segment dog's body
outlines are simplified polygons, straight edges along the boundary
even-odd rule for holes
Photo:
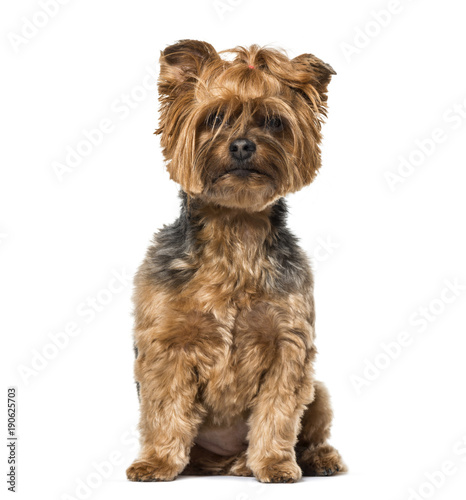
[[[315,355],[313,281],[307,259],[286,227],[286,207],[283,196],[311,182],[320,164],[320,117],[325,113],[326,87],[333,70],[311,54],[291,60],[276,50],[255,48],[234,50],[237,56],[233,62],[224,61],[208,43],[184,40],[162,52],[159,85],[162,103],[160,130],[171,177],[182,185],[182,211],[178,220],[158,233],[135,279],[135,373],[141,398],[141,457],[127,470],[128,479],[141,481],[172,480],[179,474],[207,474],[254,475],[262,482],[294,482],[304,474],[330,475],[345,468],[337,451],[326,443],[331,423],[331,411],[325,386],[313,379],[312,363]]]

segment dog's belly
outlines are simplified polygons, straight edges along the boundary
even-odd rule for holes
[[[195,443],[210,451],[223,456],[231,456],[239,453],[247,448],[247,443],[246,438],[248,430],[248,426],[244,420],[239,420],[231,426],[217,426],[205,425],[201,427],[195,441]]]

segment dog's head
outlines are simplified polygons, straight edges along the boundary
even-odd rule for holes
[[[313,55],[306,53],[291,60],[279,50],[252,46],[246,49],[241,47],[219,53],[207,42],[184,40],[165,49],[160,58],[159,90],[161,105],[160,125],[158,131],[170,175],[188,195],[204,198],[224,206],[241,208],[253,211],[262,209],[281,196],[298,190],[313,180],[321,163],[320,155],[321,125],[326,112],[327,86],[334,72],[332,68]],[[230,61],[220,57],[230,53]]]

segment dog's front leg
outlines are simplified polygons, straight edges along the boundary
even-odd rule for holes
[[[172,481],[187,465],[194,438],[202,419],[202,409],[196,399],[198,388],[195,365],[196,353],[181,346],[164,346],[164,341],[147,342],[146,349],[141,341],[135,367],[135,375],[140,387],[140,414],[141,450],[140,457],[127,470],[128,479],[134,481]]]
[[[277,348],[273,364],[265,375],[249,420],[250,429],[249,433],[248,464],[257,479],[262,482],[296,482],[301,478],[302,472],[297,464],[294,448],[300,428],[300,420],[306,404],[310,402],[313,396],[312,373],[310,362],[312,352],[295,332],[291,332],[277,342]]]

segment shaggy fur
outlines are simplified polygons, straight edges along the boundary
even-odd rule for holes
[[[309,53],[290,59],[278,50],[255,47],[234,49],[228,54],[219,54],[206,42],[184,40],[162,51],[159,84],[161,115],[158,131],[171,178],[181,185],[181,215],[175,223],[158,232],[135,279],[135,373],[140,399],[141,456],[126,470],[130,481],[172,480],[182,473],[253,476],[263,482],[295,482],[303,475],[329,475],[345,469],[339,453],[327,443],[332,416],[327,389],[313,378],[315,323],[312,274],[306,257],[287,228],[285,195],[311,183],[320,165],[321,122],[325,115],[327,86],[334,70]]]

